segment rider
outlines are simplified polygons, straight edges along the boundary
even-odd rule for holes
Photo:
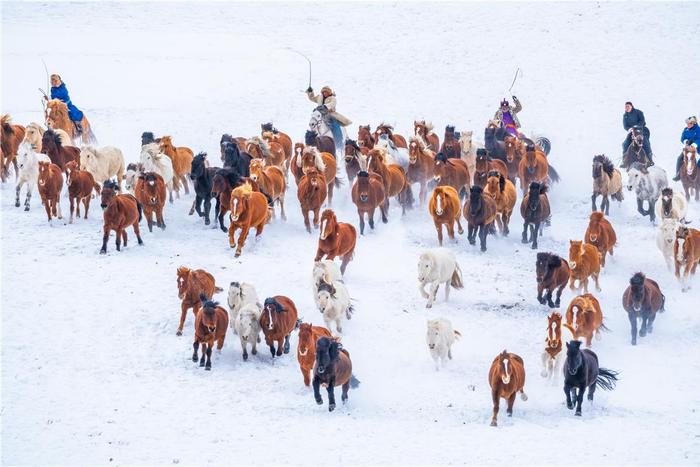
[[[511,134],[515,136],[519,136],[519,129],[521,126],[518,118],[516,114],[522,110],[522,105],[516,96],[511,96],[516,106],[512,107],[506,98],[501,101],[500,107],[496,112],[493,119],[500,122],[501,127],[503,127]]]
[[[50,95],[52,99],[57,99],[63,102],[67,105],[69,117],[76,127],[79,133],[82,133],[82,129],[81,122],[83,118],[83,112],[81,111],[71,102],[66,85],[62,82],[61,77],[57,74],[53,74],[50,76],[51,84]],[[44,95],[44,99],[48,101],[48,97]]]
[[[622,145],[623,149],[623,154],[626,152],[632,141],[632,129],[635,127],[639,127],[642,129],[644,138],[643,141],[643,148],[651,164],[653,165],[652,156],[653,158],[649,142],[649,137],[650,133],[646,125],[644,114],[641,110],[634,108],[632,102],[628,101],[625,104],[625,112],[623,115],[623,127],[628,133]]]
[[[681,137],[681,142],[686,145],[695,145],[696,149],[700,144],[700,128],[698,125],[696,116],[692,116],[685,119],[686,127],[683,131]],[[676,169],[676,173],[673,179],[675,181],[680,181],[680,171],[683,161],[683,152],[681,155],[677,158]]]
[[[341,126],[345,127],[352,123],[349,119],[336,111],[336,96],[332,89],[328,86],[322,87],[320,95],[315,95],[310,85],[306,91],[309,100],[317,104],[317,109],[323,114],[328,116],[329,125],[333,134],[333,138],[337,147],[344,144]]]

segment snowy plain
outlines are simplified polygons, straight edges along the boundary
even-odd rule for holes
[[[417,290],[416,265],[419,252],[438,243],[427,209],[416,209],[403,218],[395,206],[387,223],[361,238],[345,279],[357,309],[342,338],[362,385],[332,415],[313,401],[311,390],[303,386],[294,351],[272,362],[266,349],[243,363],[237,336],[230,333],[221,355],[215,355],[211,373],[190,362],[193,320],[189,314],[183,337],[175,337],[179,314],[175,270],[180,265],[209,270],[224,289],[233,280],[252,282],[262,297],[283,294],[293,298],[303,320],[323,325],[311,295],[310,274],[318,236],[305,233],[292,181],[288,196],[288,222],[272,222],[258,242],[249,242],[236,260],[224,234],[187,215],[193,195],[166,206],[167,231],[144,232],[145,245],[116,252],[112,235],[107,256],[100,256],[102,220],[98,202],[93,202],[88,221],[49,226],[37,195],[28,214],[14,206],[14,184],[3,184],[0,217],[2,224],[2,464],[700,464],[700,362],[700,283],[684,295],[655,247],[655,228],[637,214],[633,195],[611,206],[611,220],[619,235],[615,258],[602,274],[600,299],[609,332],[592,345],[603,366],[622,372],[614,392],[597,391],[594,404],[585,403],[581,419],[566,409],[561,387],[550,386],[538,375],[548,309],[536,303],[535,252],[519,243],[520,214],[514,213],[510,238],[489,238],[489,251],[483,255],[462,236],[454,246],[467,286],[427,311]],[[255,135],[267,120],[300,141],[313,106],[301,91],[307,87],[307,62],[285,47],[304,51],[313,60],[313,86],[331,85],[338,93],[338,109],[354,121],[349,134],[355,137],[358,125],[388,121],[407,137],[415,117],[433,121],[441,138],[446,123],[480,135],[519,67],[524,71],[512,91],[525,105],[519,116],[525,129],[547,135],[554,144],[550,159],[564,180],[552,189],[553,220],[540,242],[540,250],[567,255],[569,239],[581,239],[590,213],[590,160],[600,152],[619,160],[623,103],[629,99],[645,112],[657,163],[672,173],[684,119],[700,112],[696,81],[700,73],[695,44],[700,3],[49,3],[2,2],[2,111],[21,124],[43,120],[37,87],[46,87],[42,59],[65,79],[74,102],[85,111],[101,144],[120,146],[129,162],[138,159],[141,131],[172,135],[176,144],[206,151],[217,161],[220,134]],[[621,297],[631,275],[641,270],[660,283],[668,312],[657,317],[654,332],[632,347]],[[527,402],[516,400],[513,418],[506,418],[502,400],[498,428],[490,428],[491,402],[487,376],[491,360],[504,348],[525,359]],[[453,347],[454,361],[436,373],[424,340],[426,319],[447,316],[464,337]],[[333,206],[341,220],[358,224],[346,183]],[[700,224],[700,208],[692,202],[688,218]],[[567,288],[561,304],[573,298]]]

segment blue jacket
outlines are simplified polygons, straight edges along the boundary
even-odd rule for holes
[[[51,87],[50,95],[52,99],[57,99],[62,101],[67,105],[69,114],[69,118],[73,121],[81,121],[83,117],[83,112],[78,109],[71,101],[65,83],[61,83],[61,85],[57,87]]]
[[[685,143],[687,140],[689,144],[698,143],[696,144],[700,145],[700,128],[697,123],[690,128],[685,128],[682,133],[681,138],[681,142]]]

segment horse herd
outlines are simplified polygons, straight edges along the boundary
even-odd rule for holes
[[[181,336],[189,308],[195,316],[192,360],[209,371],[214,344],[221,350],[229,325],[240,338],[243,359],[248,360],[248,346],[255,356],[262,331],[273,358],[290,352],[290,334],[298,329],[297,355],[305,386],[313,385],[315,400],[321,405],[320,385],[328,387],[329,411],[335,409],[334,386],[342,386],[342,402],[347,401],[349,388],[360,384],[353,375],[350,355],[330,329],[342,334],[343,321],[352,319],[354,308],[343,276],[356,251],[357,231],[353,225],[339,221],[331,207],[334,191],[343,186],[339,165],[342,161],[358,215],[360,236],[365,233],[365,220],[374,230],[376,210],[387,224],[391,199],[405,211],[426,204],[442,247],[444,226],[451,241],[463,233],[462,216],[466,222],[468,242],[487,252],[487,235],[507,235],[520,188],[520,213],[523,221],[522,242],[536,249],[543,229],[552,219],[548,188],[560,178],[548,161],[549,140],[513,136],[490,124],[485,131],[483,144],[472,139],[472,132],[457,133],[452,125],[446,128],[442,144],[429,123],[414,121],[414,135],[407,139],[382,122],[373,133],[369,125],[359,127],[357,139],[345,141],[345,154],[337,154],[333,140],[310,131],[297,143],[268,123],[261,126],[261,135],[248,138],[223,135],[220,141],[221,167],[214,167],[208,155],[173,145],[172,137],[143,132],[140,161],[126,166],[121,151],[116,147],[73,146],[69,135],[33,123],[26,128],[11,123],[8,115],[2,117],[2,175],[4,181],[12,164],[17,178],[15,206],[20,207],[20,189],[26,184],[25,211],[29,210],[33,187],[37,186],[49,220],[61,218],[60,199],[65,177],[70,204],[70,223],[82,202],[86,219],[91,197],[100,196],[104,220],[102,253],[106,253],[110,231],[115,230],[117,251],[127,244],[126,228],[132,226],[139,244],[143,244],[138,225],[144,213],[150,232],[154,224],[165,230],[164,205],[192,184],[196,195],[189,214],[196,212],[209,225],[213,199],[217,226],[228,234],[230,246],[240,257],[251,227],[259,237],[278,209],[282,221],[286,221],[285,198],[293,174],[306,231],[320,230],[313,272],[315,302],[323,316],[326,328],[300,322],[294,302],[284,295],[269,296],[261,303],[252,284],[231,282],[228,293],[228,310],[212,300],[215,293],[222,292],[209,272],[182,267],[177,270],[181,314],[177,334]],[[610,198],[623,202],[623,187],[636,193],[639,213],[660,219],[656,244],[686,291],[700,260],[700,231],[686,226],[687,199],[700,191],[695,147],[686,146],[681,174],[685,196],[669,187],[663,169],[638,162],[629,163],[626,186],[620,172],[604,154],[593,157],[592,213],[582,239],[571,239],[567,258],[551,253],[538,252],[534,268],[538,303],[559,309],[564,287],[577,292],[563,315],[555,311],[548,318],[541,373],[555,384],[563,373],[567,406],[579,415],[585,389],[591,401],[596,387],[613,389],[617,373],[598,366],[598,358],[590,349],[592,338],[607,330],[599,300],[588,289],[590,278],[600,293],[600,273],[618,240],[609,218]],[[652,332],[656,313],[664,311],[665,298],[656,282],[637,272],[622,295],[630,323],[632,343]],[[418,269],[420,292],[431,308],[440,284],[444,284],[446,301],[451,288],[463,288],[461,273],[453,252],[439,247],[420,254]],[[526,401],[524,359],[505,350],[495,358],[488,373],[494,403],[492,425],[496,425],[500,397],[506,399],[510,416],[517,393]],[[452,358],[451,347],[460,335],[446,318],[429,320],[426,341],[437,366]],[[414,184],[420,185],[417,201],[412,194]],[[595,203],[602,196],[600,212]],[[128,193],[121,193],[124,182]]]

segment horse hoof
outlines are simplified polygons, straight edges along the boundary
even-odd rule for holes
[[[106,250],[103,249],[102,251],[101,249],[99,254],[103,255],[106,254]]]
[[[631,341],[631,345],[636,346],[637,344],[636,339],[634,339]]]
[[[573,403],[568,403],[567,401],[567,408],[571,410],[575,407],[574,406]]]
[[[495,427],[497,427],[497,422],[495,421],[491,421],[490,426]]]
[[[17,201],[15,204],[15,207],[19,207],[20,205],[19,201],[18,203]]]
[[[193,356],[192,359],[193,362],[197,362],[198,360],[199,359],[195,356]]]
[[[177,336],[182,336],[182,330],[178,330],[176,333]]]
[[[575,416],[581,416],[582,414],[580,410],[578,410],[575,412]]]
[[[329,405],[328,409],[330,413],[331,412],[335,409],[335,404],[329,404]]]
[[[256,355],[257,354],[257,350],[255,349],[253,349],[252,352],[253,355]],[[260,342],[260,340],[257,341]]]
[[[317,405],[321,405],[323,404],[323,400],[321,399],[316,399],[316,401]]]
[[[211,371],[211,366],[209,365],[205,367],[205,371]]]
[[[246,352],[244,355],[243,353],[243,357],[242,355],[244,361],[247,361],[248,357],[248,355]]]
[[[241,252],[237,251],[236,252],[234,255],[235,258],[237,258],[241,256]]]
[[[536,250],[538,249],[538,245],[534,243],[533,243],[531,247],[531,249]]]
[[[202,367],[206,366],[205,365],[205,363],[204,362],[200,362],[199,366]]]

